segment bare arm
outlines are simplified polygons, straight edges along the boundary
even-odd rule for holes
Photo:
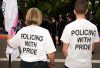
[[[50,68],[54,68],[54,64],[55,56],[55,52],[48,54],[48,57],[50,61]]]
[[[7,38],[7,42],[8,46],[12,48],[9,44],[10,43],[8,43],[11,38],[12,40],[12,36],[8,35]]]
[[[94,42],[92,46],[92,51],[94,51],[95,47],[95,45],[100,45],[100,41],[98,42]]]
[[[94,50],[95,46],[94,48],[95,44],[94,42],[92,46],[92,51],[94,51]]]
[[[69,44],[67,43],[63,43],[63,46],[62,51],[65,58],[67,57],[68,50]]]

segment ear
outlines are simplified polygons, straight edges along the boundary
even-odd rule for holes
[[[73,11],[76,16],[76,13],[75,8]]]
[[[88,8],[85,13],[86,15],[88,11]]]

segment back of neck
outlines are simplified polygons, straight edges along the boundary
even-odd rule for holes
[[[85,19],[85,15],[83,14],[77,14],[76,17],[78,19]]]

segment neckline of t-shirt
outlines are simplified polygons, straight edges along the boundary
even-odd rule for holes
[[[85,19],[75,19],[78,20],[87,20]]]
[[[31,25],[29,26],[38,27],[38,25],[37,25]]]

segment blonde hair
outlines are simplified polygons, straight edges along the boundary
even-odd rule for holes
[[[27,11],[25,24],[28,25],[33,25],[31,24],[40,25],[42,22],[42,12],[37,8],[31,8]]]

